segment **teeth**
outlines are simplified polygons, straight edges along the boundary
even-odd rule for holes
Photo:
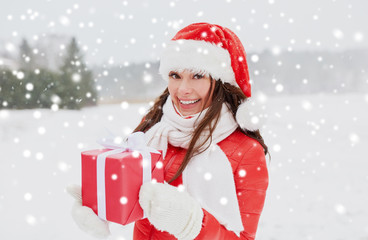
[[[199,101],[199,98],[198,100],[190,101],[184,101],[180,100],[181,103],[184,104],[190,104],[195,103]]]

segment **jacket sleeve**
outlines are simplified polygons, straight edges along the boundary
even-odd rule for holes
[[[203,210],[204,214],[201,231],[195,240],[213,239],[214,240],[230,240],[234,239],[251,240],[255,239],[256,232],[259,220],[264,204],[268,182],[268,172],[263,147],[258,143],[254,143],[244,154],[234,173],[234,178],[242,222],[244,228],[239,237],[233,232],[228,230],[216,220],[216,218],[204,209]],[[238,152],[239,155],[244,153]]]

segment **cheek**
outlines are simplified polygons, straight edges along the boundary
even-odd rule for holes
[[[169,80],[168,85],[168,90],[170,95],[174,95],[176,91],[177,87],[176,87],[174,83],[173,85],[173,82]]]
[[[208,83],[204,86],[203,86],[202,90],[203,90],[201,94],[202,94],[202,98],[204,99],[208,98],[209,99],[205,102],[202,103],[204,104],[203,108],[206,108],[210,106],[212,102],[211,91],[211,84],[210,82],[206,82]],[[212,93],[213,91],[214,89],[212,89]],[[212,87],[214,88],[214,86]]]
[[[206,96],[210,94],[210,83],[206,82],[205,81],[202,85],[197,88],[199,90],[197,90],[198,92],[201,96],[203,98],[208,97]]]

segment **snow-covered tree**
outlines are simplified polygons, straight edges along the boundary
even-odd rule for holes
[[[60,76],[60,80],[57,84],[56,88],[58,93],[58,96],[62,99],[60,103],[60,107],[64,108],[73,109],[79,109],[83,106],[94,105],[96,104],[96,98],[97,94],[94,85],[93,75],[84,62],[84,57],[80,50],[75,38],[72,38],[69,44],[66,49],[65,57],[63,63],[60,68],[61,75]]]

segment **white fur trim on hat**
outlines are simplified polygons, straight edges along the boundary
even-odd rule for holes
[[[222,82],[227,82],[232,84],[238,86],[235,80],[235,76],[231,64],[231,59],[228,51],[219,46],[205,41],[189,40],[181,40],[183,39],[169,42],[161,57],[160,63],[159,72],[163,77],[164,79],[168,80],[170,71],[181,71],[186,69],[205,74],[210,74],[215,80],[221,79]]]
[[[261,128],[261,119],[259,114],[257,110],[259,111],[259,106],[255,106],[255,102],[249,99],[246,100],[246,101],[239,105],[236,115],[236,119],[239,125],[242,129],[245,129],[251,131],[255,131]]]

